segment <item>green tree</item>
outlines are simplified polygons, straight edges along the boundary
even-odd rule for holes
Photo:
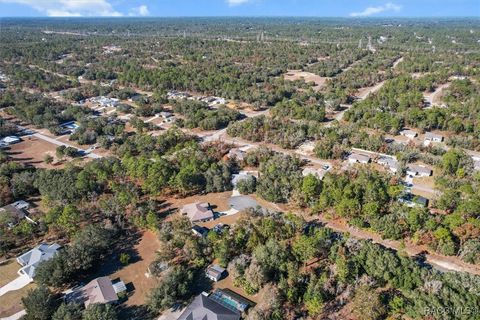
[[[31,290],[27,294],[27,296],[22,298],[22,303],[26,312],[25,319],[28,320],[49,320],[52,316],[56,309],[57,303],[55,298],[47,287],[43,286],[39,286],[38,288]]]
[[[113,306],[109,304],[92,304],[87,307],[83,313],[83,320],[117,320],[118,316],[114,306]]]
[[[362,285],[356,289],[354,297],[352,301],[353,305],[353,312],[356,317],[360,320],[371,320],[382,319],[386,312],[385,307],[382,302],[379,295],[376,291],[365,285]]]

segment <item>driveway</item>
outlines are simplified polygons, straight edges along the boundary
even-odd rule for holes
[[[22,310],[20,311],[15,314],[8,317],[6,317],[0,318],[0,320],[15,320],[19,319],[25,315],[26,315],[26,311],[24,310]]]
[[[251,208],[255,208],[259,205],[256,200],[249,196],[239,195],[241,196],[232,196],[229,200],[229,204],[231,208],[236,210],[239,211],[245,210]]]
[[[33,280],[26,275],[20,275],[20,276],[0,288],[0,296],[4,295],[5,294],[10,291],[13,291],[18,290],[24,287],[33,281]]]

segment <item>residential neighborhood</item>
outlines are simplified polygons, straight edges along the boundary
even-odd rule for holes
[[[478,319],[480,269],[480,26],[473,1],[428,3],[424,0],[391,2],[271,1],[166,2],[78,1],[13,1],[0,1],[0,309],[0,320],[111,320],[140,319],[144,320],[373,319]],[[466,16],[455,15],[461,8]]]

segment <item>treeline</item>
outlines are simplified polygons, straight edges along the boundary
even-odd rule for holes
[[[60,123],[75,120],[91,114],[92,111],[84,107],[69,105],[68,106],[47,98],[40,94],[31,94],[21,91],[5,91],[0,97],[0,107],[7,107],[6,112],[13,115],[21,120],[41,128],[46,128],[53,132],[58,132]]]
[[[80,84],[76,80],[72,81],[64,77],[61,77],[52,73],[44,71],[35,67],[27,67],[21,64],[2,64],[2,69],[6,75],[7,74],[10,80],[9,84],[16,88],[26,88],[38,90],[44,92],[58,91],[70,88],[76,87]]]
[[[162,248],[154,265],[163,266],[155,273],[159,278],[159,285],[151,293],[149,303],[151,309],[158,312],[166,309],[175,303],[188,300],[197,293],[191,284],[199,282],[203,274],[202,270],[213,260],[228,268],[229,276],[233,277],[235,286],[242,287],[247,293],[269,295],[243,316],[247,319],[288,319],[302,317],[325,318],[349,304],[348,315],[353,315],[360,319],[380,319],[403,316],[414,318],[435,317],[437,310],[474,310],[479,302],[479,295],[474,289],[478,282],[478,277],[457,273],[441,273],[423,267],[410,259],[367,241],[343,237],[313,222],[308,223],[296,215],[250,211],[226,232],[211,231],[206,238],[191,236],[189,223],[183,217],[163,223],[159,230]],[[449,313],[449,318],[470,319],[473,312],[462,314]]]
[[[307,134],[309,126],[305,123],[298,123],[292,122],[288,119],[282,119],[269,117],[263,116],[252,117],[240,122],[236,122],[229,125],[227,132],[230,136],[244,139],[255,142],[266,142],[276,144],[283,148],[290,149],[296,148],[307,139]]]

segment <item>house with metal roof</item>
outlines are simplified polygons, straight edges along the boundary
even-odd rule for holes
[[[55,243],[51,244],[43,243],[38,246],[23,254],[17,258],[17,262],[23,267],[18,271],[19,274],[23,274],[27,275],[30,279],[34,279],[36,269],[41,262],[46,261],[54,257],[60,248],[61,246]]]
[[[370,162],[371,160],[370,156],[362,154],[356,153],[351,153],[348,157],[348,162],[352,164],[357,163],[366,164]]]
[[[412,139],[416,137],[417,137],[418,133],[412,130],[406,129],[401,131],[400,130],[400,135],[402,135],[410,139]]]
[[[431,176],[432,174],[432,169],[429,168],[425,166],[417,165],[416,165],[413,164],[408,166],[406,173],[411,176],[418,176],[422,177]]]
[[[442,142],[444,139],[445,138],[441,135],[430,132],[426,132],[425,134],[424,141],[427,142]]]
[[[395,173],[398,171],[399,165],[398,161],[393,157],[385,156],[381,156],[377,159],[377,163],[387,168],[392,172]]]
[[[226,271],[226,269],[221,267],[218,265],[214,264],[209,266],[206,271],[206,276],[213,281],[217,282],[218,281],[225,275]]]

